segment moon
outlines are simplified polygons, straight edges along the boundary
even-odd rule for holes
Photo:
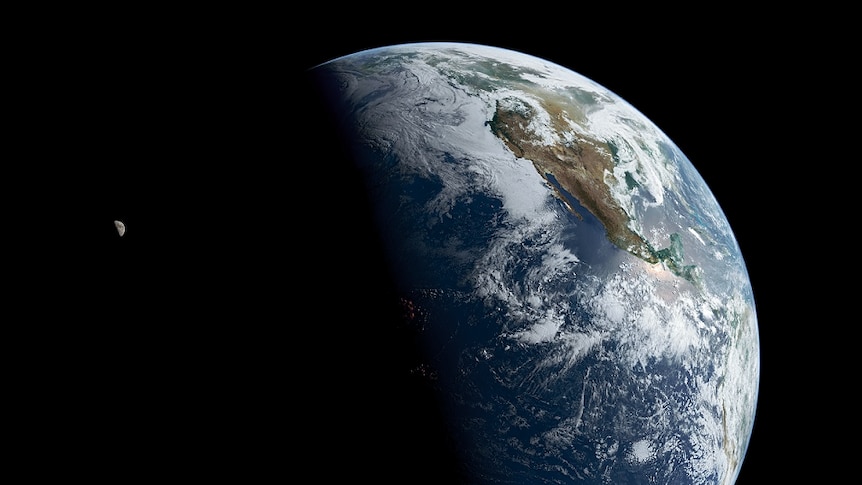
[[[115,220],[114,223],[118,232],[119,236],[123,236],[125,232],[125,226],[121,221]]]

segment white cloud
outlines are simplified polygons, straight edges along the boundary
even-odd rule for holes
[[[553,340],[557,333],[563,321],[545,317],[534,324],[528,329],[520,332],[516,332],[513,336],[517,339],[525,343],[536,344]]]
[[[629,456],[634,462],[643,463],[655,458],[655,454],[653,447],[650,441],[645,439],[643,439],[633,443],[631,447]]]

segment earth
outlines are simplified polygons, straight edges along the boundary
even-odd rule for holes
[[[694,165],[654,123],[608,89],[566,68],[526,54],[488,46],[456,43],[418,43],[377,48],[334,59],[309,69],[308,74],[332,123],[323,137],[338,141],[319,155],[322,183],[328,157],[349,159],[347,171],[362,180],[353,199],[343,203],[346,193],[326,193],[346,213],[366,203],[370,222],[353,235],[344,228],[341,245],[352,238],[375,241],[366,257],[381,256],[340,281],[364,281],[358,274],[383,266],[387,285],[355,284],[357,294],[391,299],[393,317],[342,325],[351,336],[374,332],[391,343],[354,351],[344,365],[356,367],[354,379],[372,381],[382,375],[400,377],[351,399],[331,390],[321,402],[343,426],[331,426],[343,444],[372,442],[356,435],[387,429],[396,443],[380,451],[380,462],[405,456],[402,446],[422,453],[443,446],[455,464],[446,480],[468,483],[655,483],[730,484],[738,476],[753,428],[760,371],[760,354],[755,303],[744,260],[725,215]],[[344,406],[335,402],[357,402],[346,419]]]

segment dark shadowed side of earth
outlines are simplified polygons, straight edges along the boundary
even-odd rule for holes
[[[302,315],[292,326],[297,328],[305,341],[295,341],[296,349],[316,349],[302,354],[294,371],[300,385],[291,401],[310,412],[303,435],[313,450],[338,456],[339,465],[324,472],[346,480],[361,478],[398,480],[404,477],[404,469],[430,483],[460,483],[463,478],[437,399],[425,379],[413,374],[420,360],[420,343],[407,325],[402,325],[399,301],[391,281],[365,190],[343,141],[334,135],[340,131],[322,103],[316,99],[319,87],[306,75],[305,99],[310,117],[302,125],[304,151],[295,160],[313,169],[309,183],[317,188],[313,206],[296,212],[304,219],[298,229],[300,248],[296,263],[309,265],[302,271],[308,283],[300,284]]]

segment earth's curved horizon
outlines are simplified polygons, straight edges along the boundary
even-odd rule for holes
[[[401,309],[401,321],[423,351],[406,372],[424,383],[439,403],[466,482],[480,483],[733,483],[740,471],[753,426],[760,372],[760,352],[754,299],[744,260],[725,215],[693,164],[657,126],[616,94],[567,68],[522,53],[489,46],[459,43],[414,43],[375,48],[328,61],[309,69],[340,129],[331,135],[343,140],[362,179]]]

